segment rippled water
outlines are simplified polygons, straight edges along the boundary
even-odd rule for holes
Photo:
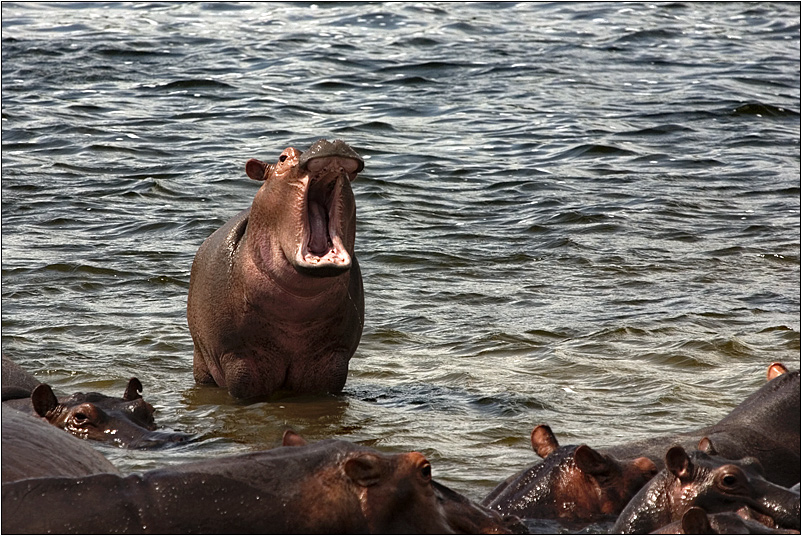
[[[312,440],[338,437],[393,451],[420,450],[432,460],[436,478],[478,500],[509,475],[536,459],[527,439],[534,424],[549,423],[563,444],[586,442],[596,447],[714,422],[761,384],[772,360],[800,367],[800,8],[798,3],[454,4],[2,3],[2,351],[59,390],[120,391],[130,376],[138,375],[163,427],[203,434],[195,445],[157,452],[103,450],[125,472],[273,446],[289,426]],[[245,405],[218,389],[192,384],[192,345],[185,318],[189,273],[195,250],[209,234],[248,204],[259,185],[243,174],[246,159],[275,160],[288,145],[302,149],[320,138],[343,138],[366,158],[366,169],[354,185],[358,209],[357,252],[365,279],[366,317],[364,334],[342,396],[288,398]]]

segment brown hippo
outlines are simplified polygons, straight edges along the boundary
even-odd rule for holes
[[[181,443],[189,440],[192,436],[183,433],[157,431],[153,416],[154,408],[142,398],[140,393],[142,386],[138,379],[132,377],[122,398],[116,398],[93,392],[85,393],[79,392],[65,397],[57,398],[48,384],[40,384],[34,389],[29,399],[9,401],[5,404],[24,411],[32,407],[34,413],[52,425],[62,429],[82,439],[101,441],[121,447],[130,448],[152,448]]]
[[[681,445],[687,450],[694,450],[702,438],[707,437],[713,444],[718,455],[730,459],[739,459],[750,456],[758,459],[764,469],[766,479],[786,487],[794,485],[799,481],[800,469],[800,371],[775,373],[786,368],[773,363],[769,368],[767,376],[771,379],[736,407],[716,424],[691,431],[678,433],[636,441],[598,450],[618,458],[631,458],[637,456],[648,456],[662,470],[665,451],[672,445]]]
[[[714,514],[707,514],[704,509],[697,507],[690,507],[682,516],[681,520],[669,524],[651,533],[654,534],[799,534],[799,532],[791,529],[772,528],[765,525],[748,517],[744,517],[735,512],[725,512]]]
[[[698,506],[711,513],[734,511],[746,507],[772,520],[780,528],[800,530],[800,495],[763,479],[760,463],[753,458],[745,458],[737,461],[709,455],[700,451],[687,452],[679,445],[669,448],[665,456],[665,468],[635,495],[620,515],[612,529],[612,533],[648,533],[680,519],[689,507]]]
[[[136,448],[148,448],[168,445],[189,440],[191,436],[181,433],[156,431],[153,406],[141,397],[143,386],[136,377],[130,379],[121,399],[94,392],[78,392],[68,396],[56,397],[49,385],[41,383],[11,360],[3,356],[2,365],[3,406],[39,417],[53,425],[83,439],[102,441],[121,447]]]
[[[281,447],[270,450],[172,466],[124,477],[112,474],[95,475],[78,478],[39,478],[4,484],[2,488],[2,516],[0,529],[5,533],[209,533],[310,533],[510,533],[510,520],[504,520],[499,514],[476,505],[432,479],[432,468],[424,456],[417,452],[389,455],[345,441],[326,440],[313,444]]]
[[[59,430],[37,418],[9,408],[2,408],[2,432],[0,438],[2,445],[2,482],[31,478],[53,476],[77,477],[101,473],[117,473],[117,469],[99,452],[86,443]]]
[[[654,463],[646,457],[622,461],[603,455],[586,445],[560,447],[550,428],[544,424],[533,428],[531,435],[532,447],[543,461],[514,475],[498,486],[482,501],[483,505],[506,514],[512,514],[524,518],[557,519],[574,523],[579,522],[587,523],[615,518],[627,504],[631,497],[657,473]]]
[[[363,168],[363,160],[343,141],[318,140],[305,153],[291,147],[284,150],[275,165],[252,159],[245,166],[248,177],[263,182],[251,205],[212,234],[199,248],[192,266],[186,316],[194,345],[194,378],[200,384],[216,383],[238,399],[269,395],[281,389],[296,392],[339,392],[345,384],[349,361],[356,349],[363,329],[364,307],[362,277],[354,251],[356,219],[355,201],[350,184]]]

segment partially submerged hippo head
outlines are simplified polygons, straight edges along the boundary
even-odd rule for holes
[[[621,514],[613,527],[613,533],[647,533],[679,520],[689,507],[698,506],[710,513],[734,511],[747,507],[778,527],[799,530],[800,526],[800,503],[798,494],[768,481],[763,477],[761,465],[755,458],[746,458],[737,461],[709,455],[701,451],[686,452],[682,446],[673,446],[667,452],[665,458],[666,468],[661,472],[633,498]]]
[[[251,213],[251,224],[267,225],[273,231],[273,248],[280,248],[283,255],[296,270],[306,275],[326,277],[340,274],[351,267],[355,240],[355,203],[350,184],[364,167],[363,159],[342,140],[328,141],[323,139],[314,143],[307,151],[301,152],[291,147],[284,150],[275,165],[250,158],[246,164],[246,173],[252,179],[265,182],[256,196]]]
[[[362,497],[363,509],[370,533],[399,533],[518,534],[526,533],[526,528],[517,517],[501,515],[472,501],[451,489],[432,480],[432,468],[427,459],[418,452],[392,456],[372,451],[354,453],[342,463],[342,471],[349,482],[347,487],[356,486],[356,492]],[[306,440],[291,430],[286,430],[282,442],[283,446],[307,446]]]
[[[98,393],[77,393],[58,399],[48,384],[40,384],[31,392],[31,400],[35,413],[50,423],[80,438],[107,442],[121,447],[136,448],[148,448],[186,441],[191,437],[181,433],[155,431],[154,408],[141,397],[142,383],[136,378],[131,378],[122,398],[111,397]]]
[[[628,460],[618,460],[608,455],[604,455],[586,445],[560,447],[551,429],[546,425],[539,425],[533,429],[531,436],[532,447],[544,460],[504,483],[484,500],[483,504],[499,511],[527,518],[556,519],[575,522],[589,522],[616,515],[624,508],[631,497],[658,472],[652,461],[644,457]]]

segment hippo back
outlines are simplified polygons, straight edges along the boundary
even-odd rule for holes
[[[2,481],[5,482],[37,477],[60,476],[78,477],[100,473],[118,473],[117,469],[100,453],[84,442],[34,417],[4,406],[2,413]]]
[[[3,355],[2,358],[2,366],[0,370],[3,395],[3,400],[14,398],[21,398],[30,395],[30,392],[40,383],[33,375],[26,371],[15,362]]]

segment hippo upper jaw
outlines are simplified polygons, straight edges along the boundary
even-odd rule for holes
[[[351,267],[352,261],[347,244],[353,247],[355,211],[350,183],[356,176],[360,162],[346,156],[318,157],[308,162],[306,169],[307,173],[303,182],[305,188],[301,218],[301,239],[291,263],[300,274],[316,277],[333,277],[347,272]]]

